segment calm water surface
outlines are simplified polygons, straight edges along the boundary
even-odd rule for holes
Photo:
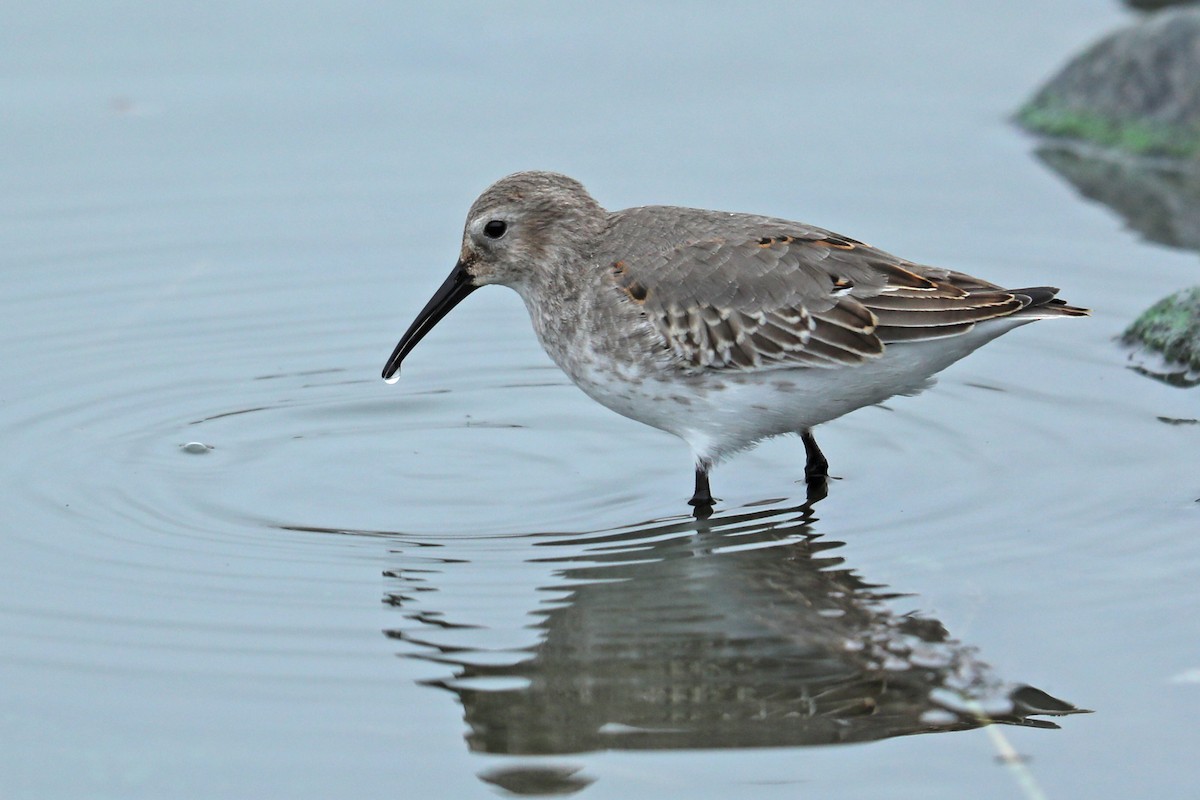
[[[1199,395],[1134,374],[1111,338],[1158,297],[1197,281],[1196,253],[1144,241],[1049,170],[1004,118],[1059,62],[1126,17],[1115,2],[758,4],[731,17],[723,4],[567,10],[540,5],[406,7],[368,3],[247,5],[10,3],[0,13],[0,225],[4,281],[0,421],[5,516],[0,543],[0,781],[4,797],[455,797],[580,792],[590,797],[1194,797],[1200,704]],[[595,407],[539,351],[516,295],[497,288],[471,296],[410,358],[396,387],[377,377],[399,334],[452,266],[467,205],[494,178],[523,167],[576,174],[609,207],[661,202],[778,214],[826,226],[918,260],[955,267],[1011,285],[1056,283],[1094,318],[1040,323],[1010,334],[946,372],[936,389],[828,424],[820,439],[837,475],[826,498],[805,498],[799,441],[775,440],[714,473],[719,512],[705,524],[684,517],[692,473],[683,443]]]

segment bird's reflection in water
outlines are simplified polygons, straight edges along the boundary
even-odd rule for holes
[[[811,501],[800,507],[747,509],[706,520],[664,521],[604,532],[539,538],[535,559],[561,564],[562,600],[538,612],[540,641],[520,662],[488,666],[472,654],[433,644],[436,634],[416,638],[436,660],[453,665],[454,675],[430,684],[455,693],[464,706],[471,750],[499,754],[558,754],[610,748],[635,749],[710,748],[832,744],[977,727],[990,722],[1057,728],[1042,716],[1074,713],[1079,709],[1031,687],[1004,683],[964,644],[952,638],[938,620],[897,613],[887,602],[896,597],[847,568],[838,553],[843,544],[815,534]],[[396,629],[388,634],[414,642],[414,637]]]

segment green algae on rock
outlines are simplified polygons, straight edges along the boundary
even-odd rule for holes
[[[1182,385],[1194,385],[1200,382],[1200,377],[1189,373],[1200,371],[1200,285],[1170,295],[1152,306],[1128,327],[1121,336],[1123,342],[1150,350],[1161,355],[1167,362],[1187,368],[1188,373],[1165,374],[1158,370],[1145,370],[1170,382]]]
[[[1104,38],[1073,59],[1018,111],[1016,121],[1032,132],[1084,141],[1130,153],[1200,161],[1200,7],[1187,7],[1154,13]]]

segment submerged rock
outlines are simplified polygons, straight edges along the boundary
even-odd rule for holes
[[[1161,356],[1165,363],[1148,365],[1142,362],[1135,367],[1140,371],[1175,385],[1192,386],[1200,384],[1200,286],[1180,291],[1163,299],[1144,312],[1121,336],[1125,343],[1143,348]]]
[[[1085,141],[1138,154],[1170,157],[1200,164],[1200,5],[1155,12],[1097,42],[1066,65],[1017,114],[1017,122],[1033,132]]]

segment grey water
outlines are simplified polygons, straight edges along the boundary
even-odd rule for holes
[[[1136,373],[1113,338],[1145,307],[1200,275],[1195,251],[1147,239],[1047,167],[1007,116],[1054,68],[1130,15],[1117,4],[1071,0],[964,3],[813,2],[740,4],[6,3],[0,13],[1,492],[0,567],[0,793],[5,797],[471,797],[539,793],[608,797],[1194,797],[1200,744],[1200,468],[1200,395]],[[819,437],[836,477],[826,497],[806,497],[800,441],[774,440],[715,471],[716,514],[706,522],[687,517],[692,471],[684,444],[597,407],[566,381],[537,346],[518,297],[500,288],[475,293],[421,343],[394,387],[377,377],[398,336],[453,264],[468,203],[496,177],[532,167],[575,175],[609,208],[660,202],[771,214],[816,223],[918,261],[957,268],[1011,286],[1054,284],[1093,318],[1040,322],[1005,336],[945,372],[935,388],[824,425]]]

